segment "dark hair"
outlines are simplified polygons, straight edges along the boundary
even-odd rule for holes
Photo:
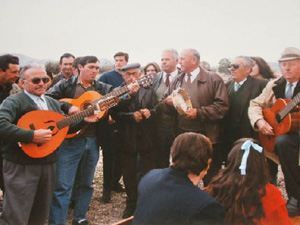
[[[276,78],[276,75],[275,77],[274,73],[266,61],[260,57],[251,57],[251,59],[255,61],[259,69],[259,73],[264,77],[262,78],[269,79]]]
[[[121,52],[117,52],[114,56],[114,58],[118,56],[124,56],[125,57],[125,61],[128,62],[129,58],[129,57],[128,53]]]
[[[47,75],[52,77],[52,76],[57,74],[61,71],[60,70],[58,62],[46,62],[45,64],[45,68]]]
[[[86,57],[81,57],[80,61],[79,59],[79,64],[83,66],[84,66],[89,63],[93,63],[100,62],[97,57],[93,56],[84,56]]]
[[[73,66],[77,71],[79,75],[80,71],[78,67],[79,63],[79,61],[83,58],[81,57],[76,57],[73,62]]]
[[[68,58],[73,57],[71,58],[75,59],[75,56],[69,53],[64,53],[60,58],[59,62],[61,65],[63,58]]]
[[[264,154],[257,151],[251,146],[247,162],[246,171],[246,175],[241,175],[241,170],[239,169],[244,152],[241,148],[245,141],[250,140],[257,144],[258,142],[253,139],[248,138],[244,138],[236,141],[228,157],[228,164],[225,168],[221,170],[217,176],[213,178],[206,190],[208,193],[222,204],[226,213],[225,219],[227,224],[257,224],[255,220],[258,220],[265,215],[262,204],[261,199],[266,193],[265,186],[270,180],[270,178]]]
[[[15,64],[19,65],[19,58],[10,54],[7,54],[0,56],[0,69],[4,72],[9,68],[9,64]]]
[[[149,63],[145,66],[143,70],[144,70],[144,74],[146,74],[147,70],[147,69],[149,66],[153,66],[155,69],[156,73],[160,72],[161,70],[159,66],[156,62],[151,62]]]
[[[208,161],[212,156],[212,145],[209,139],[203,135],[198,133],[188,132],[189,133],[184,133],[178,136],[174,141],[171,152],[172,159],[172,163],[170,167],[183,171],[187,173],[192,173],[198,175],[202,171],[208,167]]]

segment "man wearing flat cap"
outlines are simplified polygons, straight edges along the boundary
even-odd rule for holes
[[[272,136],[274,133],[274,129],[265,119],[263,115],[263,108],[272,108],[277,99],[281,98],[284,99],[291,99],[300,92],[300,82],[298,82],[300,78],[300,50],[293,47],[289,47],[284,50],[279,61],[282,74],[282,77],[269,82],[261,94],[250,102],[248,113],[252,126],[263,134]],[[287,205],[289,216],[296,216],[300,215],[300,181],[299,136],[299,131],[294,132],[290,131],[289,132],[278,136],[275,143],[274,151],[278,156],[284,174],[286,189],[289,199]]]
[[[141,171],[144,174],[156,167],[156,154],[154,145],[155,141],[154,137],[155,131],[155,123],[156,113],[154,108],[158,103],[155,92],[152,87],[140,87],[136,94],[130,98],[127,104],[120,104],[111,110],[111,115],[115,120],[118,127],[119,133],[116,139],[116,143],[120,146],[118,146],[124,183],[127,196],[126,204],[126,208],[123,213],[123,218],[127,218],[133,215],[136,207],[138,179],[137,178],[137,155],[139,154],[141,158],[141,162],[142,166]],[[135,83],[135,81],[141,77],[140,66],[138,62],[121,67],[122,75],[125,81],[124,85],[131,85]]]

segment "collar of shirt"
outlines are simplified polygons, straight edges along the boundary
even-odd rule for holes
[[[37,96],[28,92],[29,91],[24,90],[24,93],[30,97],[39,107],[40,105],[39,99],[42,100],[43,107],[44,109],[48,109],[48,107],[46,101],[45,96],[44,94],[40,96]]]
[[[60,80],[69,80],[67,79],[66,79],[60,72]],[[70,79],[74,76],[75,76],[73,73],[72,76],[68,79]]]
[[[239,82],[235,82],[235,85],[238,85],[239,83],[240,87],[246,82],[247,78],[247,76],[245,79]]]
[[[194,80],[200,72],[200,67],[197,67],[195,70],[190,73],[191,75],[191,82],[195,81]],[[187,82],[188,77],[186,72],[185,81]]]
[[[174,77],[178,74],[178,70],[177,69],[171,73],[169,79],[170,83],[171,83]],[[166,77],[167,73],[165,72],[163,72],[163,81],[166,82]]]
[[[95,81],[96,83],[95,79],[90,85],[89,83],[89,86],[85,88],[82,81],[81,81],[80,77],[78,77],[77,84],[79,84],[86,89],[89,89],[87,88],[95,86]]]

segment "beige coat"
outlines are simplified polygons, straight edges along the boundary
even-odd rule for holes
[[[271,108],[276,100],[276,98],[275,96],[272,88],[276,85],[275,82],[279,79],[275,79],[275,80],[270,81],[263,90],[261,94],[257,97],[256,98],[251,100],[250,103],[248,110],[248,114],[250,121],[251,124],[254,129],[254,130],[258,130],[255,124],[259,119],[264,119],[263,114],[262,112],[264,108]]]

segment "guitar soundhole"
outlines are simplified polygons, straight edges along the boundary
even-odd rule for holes
[[[84,104],[83,108],[84,110],[88,108],[90,106],[94,106],[90,103],[85,103],[87,104]]]

